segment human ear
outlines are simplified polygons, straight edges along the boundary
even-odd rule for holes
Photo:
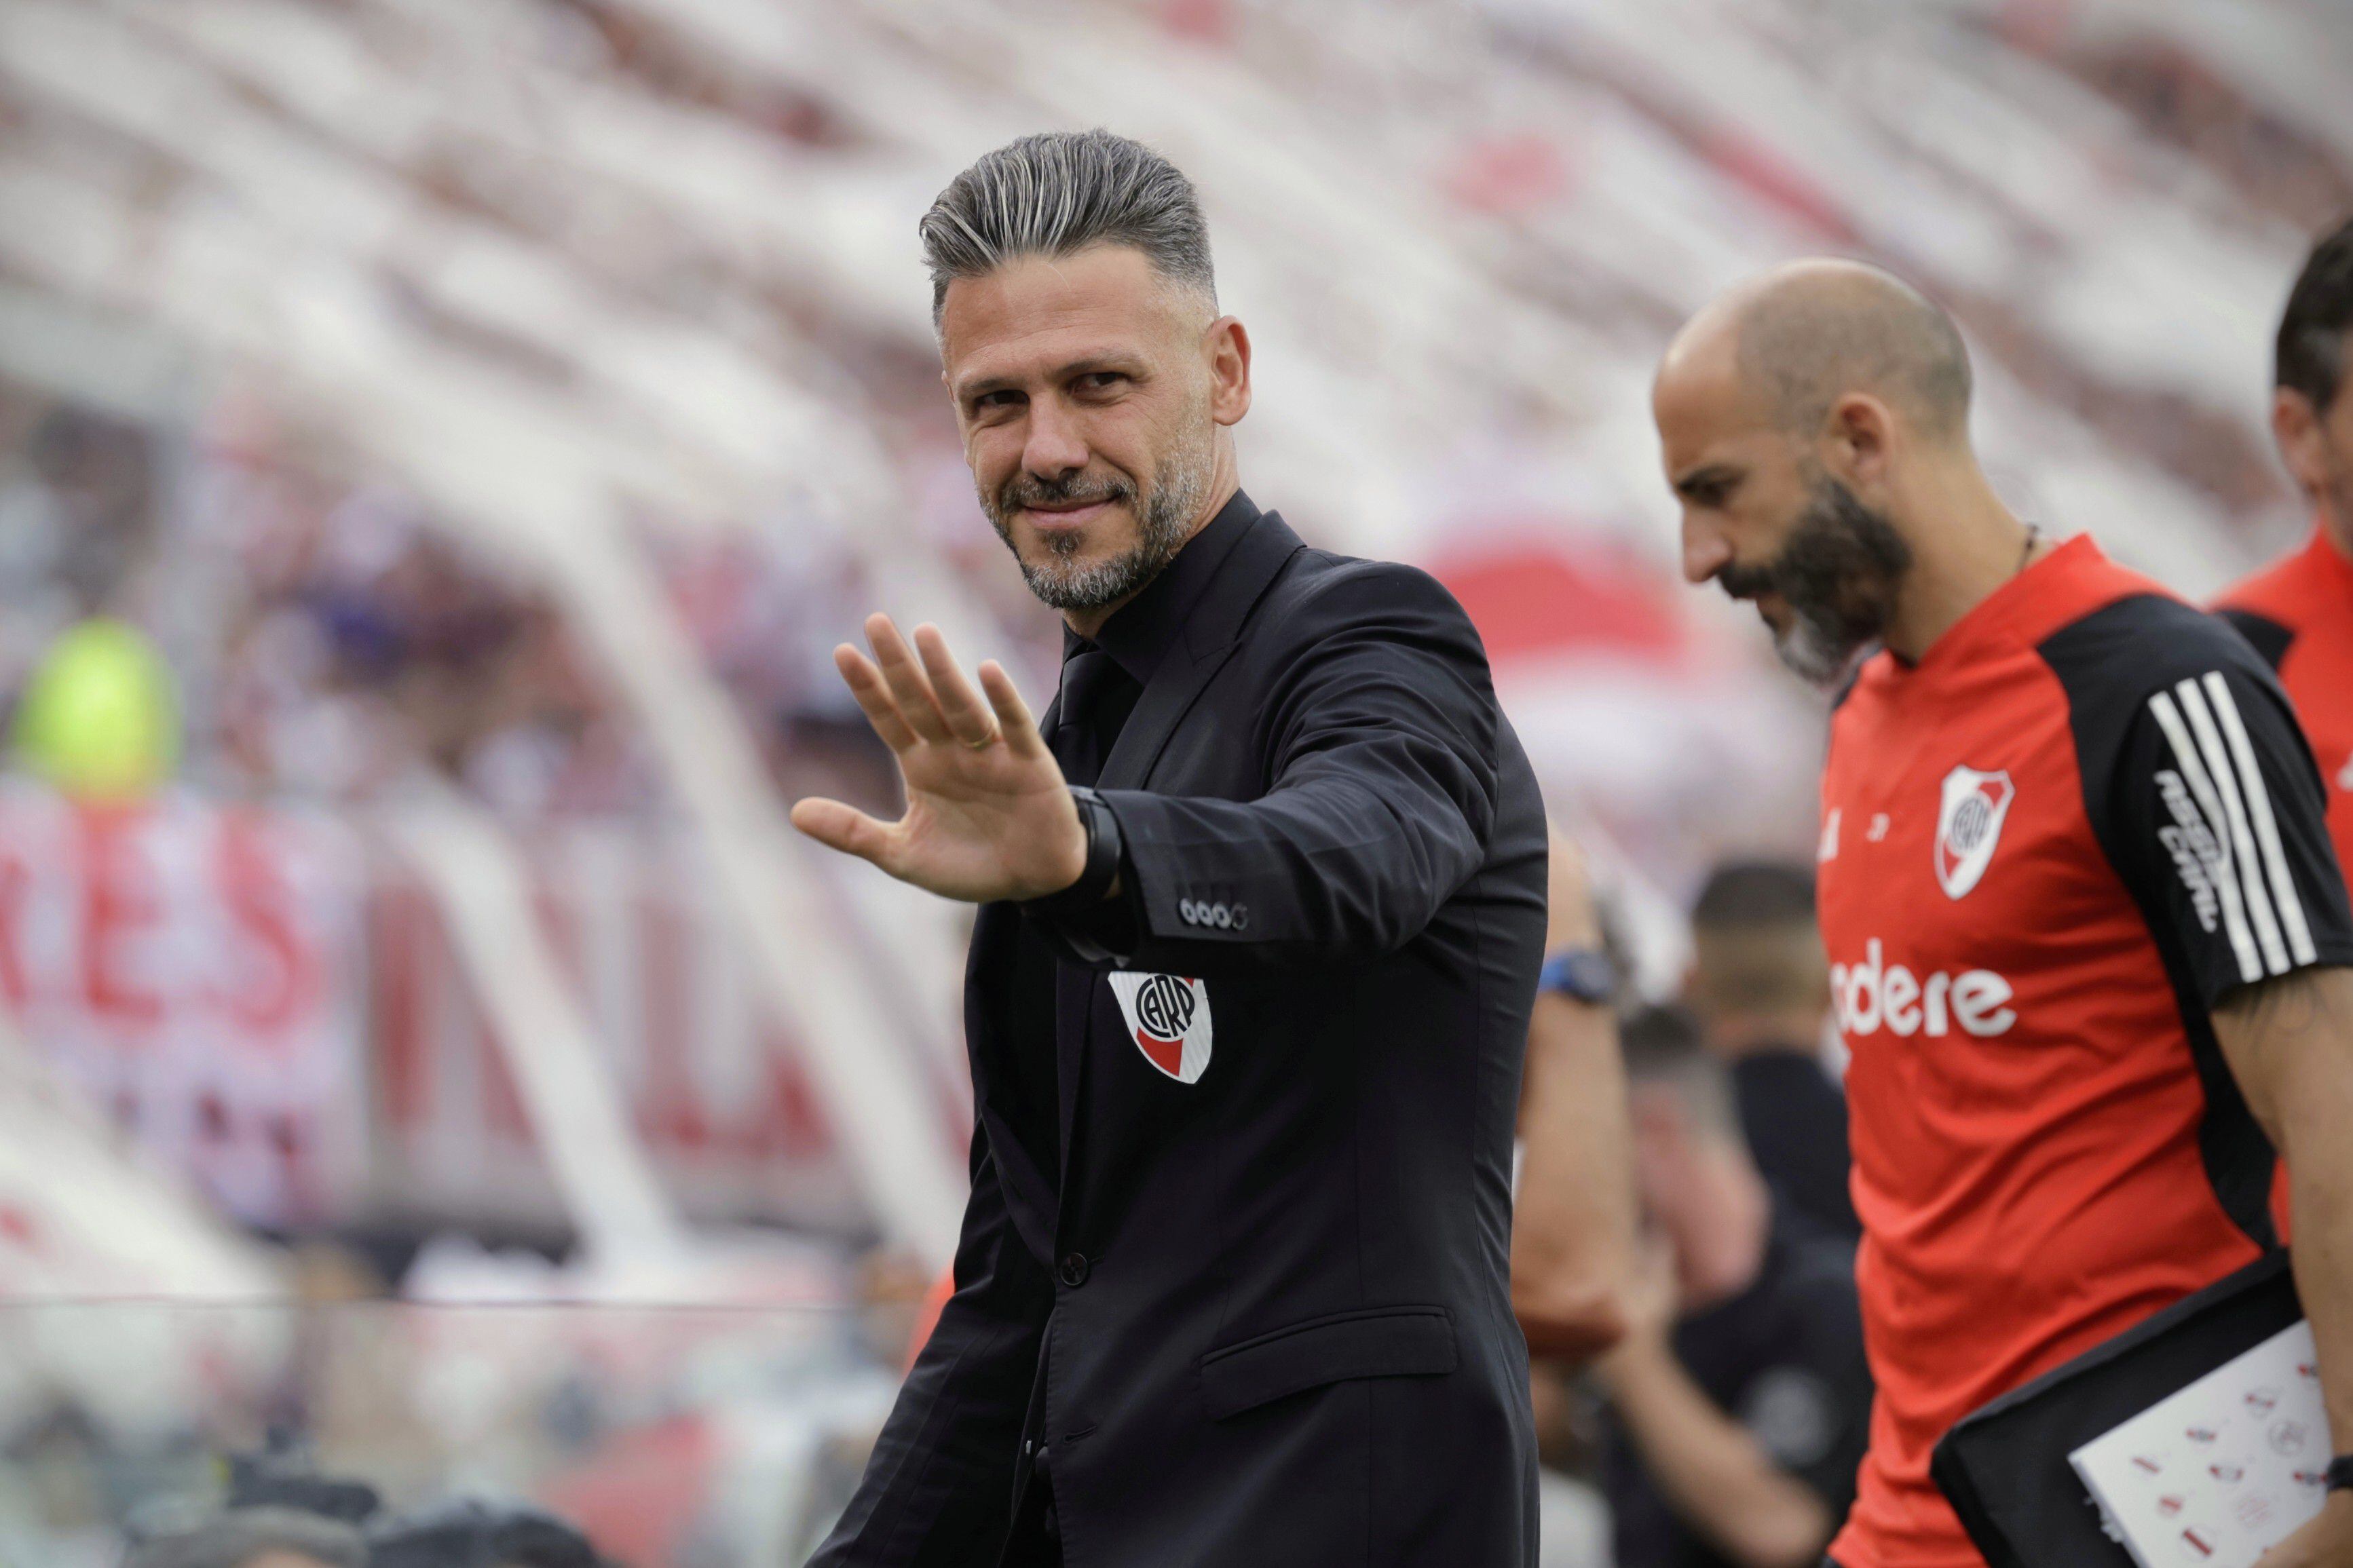
[[[1211,380],[1211,415],[1217,424],[1229,426],[1238,423],[1248,413],[1251,401],[1250,367],[1252,348],[1245,327],[1233,316],[1225,316],[1211,323],[1204,333],[1203,345]]]
[[[1867,497],[1884,489],[1894,442],[1894,421],[1889,407],[1878,398],[1861,393],[1850,393],[1837,399],[1827,415],[1820,447],[1823,465],[1859,495]]]
[[[2274,391],[2272,411],[2272,429],[2284,465],[2307,496],[2320,492],[2327,479],[2324,431],[2320,416],[2304,392],[2282,386]]]

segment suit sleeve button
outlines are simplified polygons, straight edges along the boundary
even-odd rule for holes
[[[1060,1261],[1058,1271],[1060,1281],[1066,1288],[1076,1289],[1086,1282],[1090,1270],[1089,1261],[1083,1254],[1073,1252]]]

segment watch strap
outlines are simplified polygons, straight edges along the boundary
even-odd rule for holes
[[[1548,957],[1539,973],[1538,990],[1559,994],[1590,1005],[1599,1005],[1614,999],[1619,979],[1615,964],[1607,952],[1598,948],[1564,950]]]
[[[1116,816],[1093,788],[1073,785],[1070,792],[1086,837],[1086,859],[1078,879],[1066,888],[1024,903],[1025,910],[1050,921],[1092,909],[1103,902],[1119,873],[1124,844]]]

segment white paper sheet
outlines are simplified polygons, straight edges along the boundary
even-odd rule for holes
[[[2251,1568],[2260,1555],[2319,1511],[2326,1493],[2325,1476],[2332,1453],[2309,1326],[2301,1321],[2070,1454],[2071,1463],[2100,1505],[2110,1533],[2121,1540],[2141,1568]]]

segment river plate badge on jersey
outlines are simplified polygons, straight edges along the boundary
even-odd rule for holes
[[[2017,793],[2007,771],[1987,773],[1957,765],[1944,779],[1935,849],[1936,869],[1940,885],[1950,900],[1960,900],[1978,884],[1994,854],[2006,814]]]
[[[1113,972],[1105,976],[1119,1005],[1128,1032],[1149,1064],[1184,1085],[1196,1083],[1208,1066],[1212,1052],[1212,1020],[1206,984],[1199,979],[1133,972]]]

